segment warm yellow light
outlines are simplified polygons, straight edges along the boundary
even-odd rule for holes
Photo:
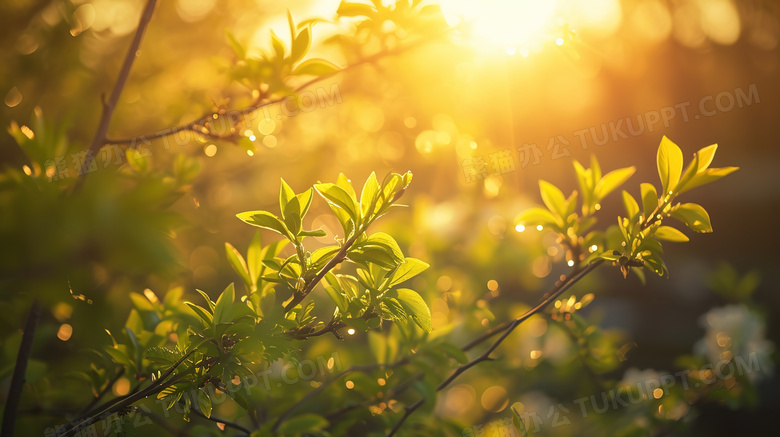
[[[73,329],[71,325],[67,324],[62,324],[59,329],[57,335],[58,338],[63,341],[67,341],[71,338],[73,331]]]
[[[350,328],[349,328],[347,332],[348,332],[349,335],[354,335],[356,331],[354,330],[356,329]]]
[[[519,232],[524,232],[525,228],[525,226],[521,224],[518,224],[515,228],[516,231]]]
[[[553,25],[557,5],[555,0],[540,1],[536,0],[484,0],[480,1],[466,0],[439,0],[445,19],[450,26],[465,25],[472,35],[486,42],[503,47],[539,43]]]
[[[350,380],[346,382],[346,387],[351,390],[352,389],[353,389],[355,385],[353,381]]]

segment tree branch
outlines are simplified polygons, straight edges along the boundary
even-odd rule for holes
[[[304,289],[300,292],[294,295],[292,299],[284,308],[285,314],[291,310],[303,300],[324,277],[328,272],[334,268],[345,259],[348,251],[357,238],[362,232],[361,230],[356,230],[355,234],[344,243],[341,248],[316,275],[311,281],[307,283]]]
[[[447,28],[446,30],[429,38],[422,38],[407,44],[391,49],[382,50],[352,63],[337,71],[313,78],[294,88],[293,95],[313,85],[339,73],[344,72],[365,64],[373,63],[380,59],[405,52],[422,45],[438,37],[448,33],[453,29]],[[191,131],[212,139],[223,139],[231,137],[210,132],[196,127],[201,127],[214,115],[219,114],[210,113],[192,122],[164,129],[148,134],[130,138],[110,139],[106,138],[104,144],[114,144],[119,145],[134,144],[140,140],[147,141],[172,135],[182,131]],[[228,111],[229,114],[234,114],[245,116],[265,107],[280,103],[291,95],[284,95],[275,98],[259,102],[243,108]]]
[[[227,427],[232,428],[238,430],[242,432],[247,436],[251,435],[251,431],[247,428],[237,423],[229,421],[213,416],[208,417],[193,405],[191,409],[196,415],[202,418],[219,424],[220,423]]]
[[[107,144],[107,134],[112,117],[122,91],[128,78],[133,63],[138,53],[144,33],[152,17],[157,1],[158,0],[148,0],[140,17],[139,23],[130,46],[126,54],[118,76],[108,100],[103,100],[103,109],[96,133],[84,161],[82,169],[88,169],[96,155],[103,145]],[[74,189],[78,189],[83,185],[87,172],[83,171],[81,177],[74,186]]]
[[[22,340],[20,345],[5,407],[3,418],[1,437],[13,437],[15,428],[15,422],[17,415],[17,411],[24,386],[27,367],[32,351],[35,333],[41,314],[42,309],[40,303],[34,299],[28,314],[23,333]]]
[[[499,325],[503,327],[503,333],[487,350],[477,357],[470,361],[460,366],[446,379],[438,385],[436,391],[440,391],[446,387],[463,373],[480,362],[490,360],[489,356],[509,335],[518,325],[532,316],[545,308],[553,301],[583,277],[594,270],[603,263],[604,259],[600,259],[590,264],[583,269],[574,272],[565,280],[555,286],[541,302],[521,316],[507,323]],[[388,437],[395,435],[407,418],[424,403],[424,399],[421,399],[416,402],[405,409],[405,413],[388,435]],[[462,348],[474,346],[491,337],[493,334],[480,336],[477,342],[473,341]],[[494,332],[500,332],[499,329]]]

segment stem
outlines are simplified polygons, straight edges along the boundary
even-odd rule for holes
[[[103,100],[103,109],[96,133],[84,161],[82,169],[88,169],[96,155],[103,145],[107,144],[107,134],[112,117],[122,91],[128,78],[133,63],[138,53],[144,33],[152,17],[157,1],[158,0],[148,0],[141,15],[138,26],[130,46],[126,54],[118,76],[108,100]],[[83,185],[87,172],[83,171],[81,177],[75,184],[74,189],[77,190]]]
[[[447,28],[441,33],[434,35],[429,38],[422,38],[408,44],[387,50],[383,50],[354,62],[337,71],[331,73],[316,77],[300,85],[293,90],[293,94],[301,91],[336,74],[347,71],[364,64],[372,63],[387,56],[399,54],[422,45],[434,39],[439,36],[444,35],[452,31],[452,28]],[[188,123],[173,127],[159,130],[156,132],[131,138],[111,139],[106,138],[104,144],[114,144],[118,145],[131,144],[135,144],[139,139],[150,140],[174,135],[183,130],[192,131],[209,138],[216,139],[222,138],[217,134],[213,134],[194,128],[205,122],[212,114],[211,114]],[[239,109],[229,112],[231,113],[245,115],[252,113],[264,107],[279,103],[290,97],[287,95],[261,102]]]
[[[34,300],[28,314],[12,378],[8,396],[6,402],[0,436],[5,437],[13,437],[15,428],[15,422],[17,415],[17,410],[20,402],[25,381],[26,370],[32,351],[34,338],[36,329],[41,316],[42,307],[37,300]]]
[[[294,295],[292,299],[284,308],[285,314],[291,310],[303,300],[324,277],[327,273],[344,260],[349,249],[355,241],[362,231],[356,231],[354,235],[344,243],[344,244],[334,257],[329,260],[328,262],[306,286],[301,292]]]
[[[90,413],[92,409],[100,400],[103,397],[108,393],[116,382],[123,376],[125,372],[125,368],[121,367],[116,373],[114,377],[110,380],[108,382],[105,388],[96,396],[92,400],[82,411],[79,415],[85,415]]]
[[[245,427],[237,423],[218,418],[212,415],[213,416],[208,417],[196,408],[193,406],[191,409],[196,415],[204,419],[217,423],[221,423],[227,427],[235,429],[245,433],[248,437],[251,433],[251,431]]]
[[[481,362],[490,360],[489,356],[509,335],[518,325],[543,309],[582,278],[594,270],[603,263],[604,259],[599,259],[583,269],[576,270],[563,282],[556,285],[541,302],[521,316],[507,323],[502,324],[500,329],[494,329],[490,335],[483,335],[476,340],[466,345],[461,349],[465,350],[489,338],[494,334],[503,330],[503,334],[484,352],[480,355],[467,363],[460,366],[446,379],[438,385],[436,391],[440,391],[446,387],[456,379],[460,375],[472,367]],[[407,418],[424,403],[424,399],[419,399],[417,402],[405,408],[405,413],[388,435],[388,437],[395,435]]]

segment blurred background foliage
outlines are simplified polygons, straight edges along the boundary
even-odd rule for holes
[[[520,327],[499,351],[500,361],[481,364],[440,395],[433,418],[420,413],[419,422],[452,421],[441,431],[455,436],[510,416],[509,404],[544,413],[544,435],[578,435],[641,431],[653,419],[658,432],[673,431],[682,417],[693,435],[740,433],[770,425],[780,401],[768,361],[757,380],[740,381],[749,395],[726,388],[700,402],[672,392],[683,410],[644,404],[587,418],[571,413],[572,425],[550,428],[546,409],[602,390],[605,385],[699,366],[715,358],[707,341],[733,328],[734,350],[771,352],[779,337],[775,225],[778,212],[777,132],[780,16],[776,2],[753,0],[622,0],[485,3],[494,9],[473,12],[469,3],[441,0],[444,17],[435,22],[379,23],[382,39],[362,31],[356,19],[334,19],[339,1],[185,0],[161,2],[152,20],[109,130],[110,138],[129,138],[190,122],[218,108],[249,106],[257,96],[234,79],[236,56],[225,34],[228,29],[250,57],[271,52],[270,28],[289,46],[286,10],[299,22],[314,18],[311,55],[344,66],[423,37],[425,42],[326,78],[309,89],[330,97],[314,109],[292,115],[272,106],[240,144],[197,136],[153,140],[138,159],[113,146],[102,149],[82,190],[65,196],[79,174],[72,155],[87,149],[99,119],[101,94],[110,91],[144,3],[140,0],[6,1],[1,6],[0,119],[7,129],[0,133],[0,269],[3,393],[7,388],[26,313],[33,296],[46,306],[36,341],[19,427],[40,434],[41,416],[55,426],[61,419],[44,415],[46,409],[87,404],[90,389],[66,375],[89,367],[96,357],[87,352],[109,342],[104,330],[120,331],[132,306],[128,293],[151,289],[160,296],[180,285],[192,301],[197,287],[214,297],[229,283],[237,280],[221,249],[227,240],[244,253],[255,231],[234,218],[239,211],[273,208],[281,176],[298,192],[319,180],[332,182],[341,171],[357,182],[372,173],[413,171],[416,179],[403,200],[412,207],[385,218],[374,227],[395,236],[404,252],[433,266],[412,283],[431,307],[434,329],[450,330],[449,341],[462,345],[477,333],[532,306],[564,270],[563,251],[550,234],[515,230],[514,216],[538,202],[537,179],[553,181],[567,192],[577,186],[570,163],[596,155],[605,171],[635,165],[638,170],[628,185],[655,180],[655,151],[662,134],[674,139],[687,157],[705,145],[720,143],[719,163],[744,169],[726,180],[699,190],[696,200],[711,212],[715,234],[693,236],[691,244],[668,247],[669,279],[649,278],[647,286],[605,268],[575,287],[577,297],[593,292],[596,300],[579,314],[598,331],[581,357],[583,332],[564,319],[537,316]],[[340,341],[330,337],[303,345],[302,357],[338,353],[343,366],[373,361],[362,333]],[[323,203],[313,203],[309,228],[327,230],[320,244],[330,244],[340,228]],[[459,11],[483,18],[447,36],[426,31],[443,24],[456,25]],[[632,117],[644,127],[600,142],[610,124]],[[304,381],[295,388],[268,392],[268,399],[291,398],[312,388]],[[602,217],[615,217],[622,208],[616,198],[603,204]],[[484,160],[489,172],[476,178],[470,169],[476,157]],[[525,163],[520,148],[534,150],[541,152]],[[653,110],[668,117],[650,126]],[[130,386],[121,381],[111,390],[119,395]],[[495,155],[507,149],[512,165]],[[235,414],[226,402],[220,416]],[[322,396],[348,397],[336,390]]]

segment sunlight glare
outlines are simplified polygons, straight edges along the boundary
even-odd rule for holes
[[[440,5],[446,21],[451,26],[466,24],[471,32],[477,37],[485,42],[504,47],[539,43],[540,38],[546,35],[548,28],[552,27],[557,1],[516,0],[512,1],[500,0],[486,0],[478,2],[471,0],[440,0]]]

